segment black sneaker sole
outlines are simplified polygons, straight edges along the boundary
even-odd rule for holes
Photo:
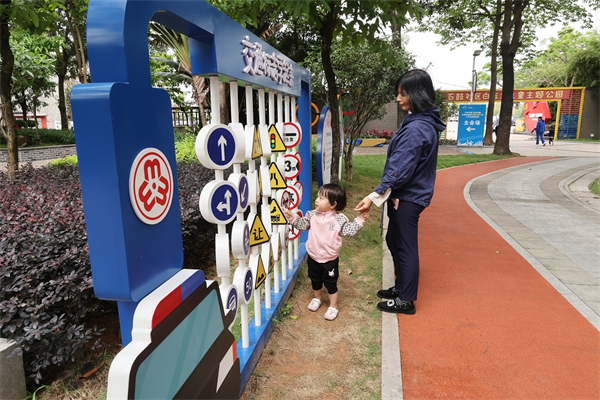
[[[413,315],[416,314],[416,308],[414,307],[410,309],[391,308],[386,306],[380,306],[381,303],[380,303],[376,305],[378,309],[383,312],[401,314]]]

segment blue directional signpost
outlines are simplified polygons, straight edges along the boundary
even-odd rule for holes
[[[459,110],[458,133],[457,145],[462,146],[482,146],[484,133],[486,109],[486,105],[479,105],[469,104],[467,105],[461,105]]]

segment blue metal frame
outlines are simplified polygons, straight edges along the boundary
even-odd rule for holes
[[[306,138],[299,146],[302,160],[311,160],[310,128],[311,122],[310,73],[203,0],[91,0],[88,8],[87,43],[92,83],[74,86],[71,96],[83,199],[95,292],[99,298],[118,301],[123,341],[124,345],[130,342],[133,315],[138,302],[181,269],[183,261],[180,214],[170,97],[166,91],[151,87],[148,47],[148,25],[151,20],[189,36],[192,68],[193,74],[218,75],[224,79],[233,79],[298,97],[298,119]],[[172,205],[163,221],[154,225],[146,225],[134,214],[129,197],[129,177],[132,161],[145,148],[157,148],[164,154],[173,173],[174,185]],[[267,76],[244,73],[246,63],[242,54],[242,39],[261,45],[265,53],[279,55],[293,70],[293,85],[281,84]],[[299,207],[306,212],[311,206],[310,190],[311,168],[304,168],[299,177],[307,191]],[[253,351],[262,351],[263,346],[256,345]],[[282,303],[276,304],[273,314]]]

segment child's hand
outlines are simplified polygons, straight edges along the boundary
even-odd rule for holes
[[[369,217],[370,212],[364,212],[359,215],[360,217],[361,218],[366,221]]]
[[[293,217],[293,213],[289,210],[285,208],[282,207],[282,211],[288,221]]]

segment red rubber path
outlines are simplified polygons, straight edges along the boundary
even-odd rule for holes
[[[420,229],[421,274],[416,316],[399,315],[399,323],[404,399],[600,399],[600,333],[520,255],[497,233],[469,207],[463,195],[464,186],[473,178],[508,167],[543,160],[534,156],[478,164],[438,171],[435,193],[432,204],[421,216]]]

